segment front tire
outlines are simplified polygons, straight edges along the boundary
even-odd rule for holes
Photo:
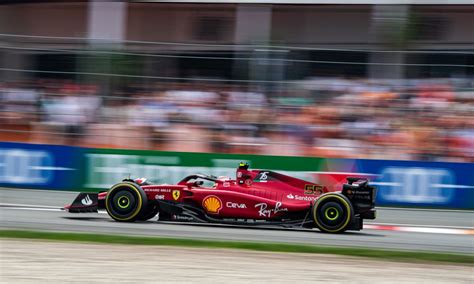
[[[108,191],[105,202],[107,212],[111,218],[117,221],[124,222],[133,222],[139,218],[147,208],[147,196],[141,187],[134,183],[130,182],[122,182],[115,185]]]
[[[354,211],[349,199],[340,193],[327,193],[320,196],[315,202],[312,208],[312,214],[315,224],[322,232],[329,233],[342,233],[347,229],[353,219]]]

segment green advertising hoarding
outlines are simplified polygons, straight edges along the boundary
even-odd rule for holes
[[[248,162],[252,168],[279,170],[292,173],[302,178],[311,179],[309,172],[321,170],[325,159],[319,158],[262,156],[250,155],[195,153],[149,151],[130,150],[96,149],[85,149],[83,173],[84,188],[90,190],[106,189],[115,183],[129,176],[134,177],[145,177],[150,181],[156,183],[176,183],[187,175],[197,173],[234,177],[236,168],[240,162]]]

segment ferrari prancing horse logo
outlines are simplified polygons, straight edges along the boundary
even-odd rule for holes
[[[178,200],[180,196],[180,190],[174,190],[173,189],[172,194],[174,200]]]

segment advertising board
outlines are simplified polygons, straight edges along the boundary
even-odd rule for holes
[[[163,183],[174,184],[189,174],[200,173],[221,176],[235,177],[236,166],[241,162],[248,162],[252,168],[275,170],[296,177],[325,185],[331,190],[340,190],[347,176],[367,177],[378,189],[377,206],[395,206],[441,208],[474,209],[474,163],[456,163],[380,160],[335,159],[329,158],[244,155],[230,154],[169,152],[130,150],[102,149],[1,142],[0,147],[0,186],[10,187],[66,190],[81,191],[93,191],[106,190],[112,185],[127,177],[144,177],[154,183]]]

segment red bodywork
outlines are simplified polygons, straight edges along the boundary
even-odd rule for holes
[[[258,225],[263,224],[312,228],[316,227],[325,232],[338,233],[347,230],[361,230],[363,226],[363,219],[376,219],[375,205],[376,189],[368,184],[368,179],[357,177],[346,177],[347,183],[343,184],[340,192],[332,192],[335,184],[329,184],[332,190],[325,186],[295,178],[268,170],[249,170],[247,164],[241,164],[237,170],[235,179],[197,174],[188,176],[174,185],[163,184],[159,185],[148,184],[144,178],[134,179],[126,179],[112,186],[107,192],[98,193],[80,193],[71,204],[64,208],[72,213],[96,212],[104,208],[113,220],[126,222],[145,221],[157,216],[159,221],[184,221],[249,225]]]
[[[270,171],[254,170],[249,170],[244,166],[237,169],[236,179],[221,177],[210,180],[213,184],[212,186],[204,186],[199,184],[199,180],[204,180],[209,177],[199,175],[189,176],[175,185],[153,185],[141,184],[141,187],[147,195],[148,200],[162,200],[187,204],[203,209],[211,217],[253,219],[279,219],[291,213],[300,213],[304,214],[308,212],[313,201],[317,199],[322,193],[328,192],[327,187]],[[106,199],[107,192],[103,192],[98,195],[99,204]],[[140,184],[142,179],[137,179],[133,181]]]

